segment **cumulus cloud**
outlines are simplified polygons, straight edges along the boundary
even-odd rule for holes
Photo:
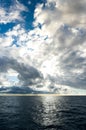
[[[74,87],[80,87],[85,88],[86,80],[85,73],[86,69],[85,64],[86,64],[86,60],[85,56],[86,56],[85,44],[86,36],[85,38],[86,32],[85,25],[86,9],[85,4],[86,6],[86,2],[85,0],[81,1],[76,0],[76,1],[65,0],[65,1],[48,0],[44,8],[44,4],[38,5],[35,11],[35,15],[34,16],[36,20],[34,24],[35,25],[39,24],[39,22],[42,26],[42,32],[44,32],[50,36],[52,37],[52,41],[50,45],[47,48],[48,51],[49,49],[50,56],[55,59],[56,56],[56,62],[52,63],[54,64],[53,74],[54,72],[54,76],[52,77],[56,78],[57,76],[57,83]],[[49,63],[51,63],[51,60],[49,60]],[[48,68],[50,65],[48,65],[47,70]],[[82,77],[83,74],[83,79]],[[51,68],[53,67],[51,64],[52,67]]]
[[[27,86],[35,91],[42,91],[58,93],[72,93],[73,89],[73,88],[78,89],[86,89],[86,34],[86,29],[85,25],[86,9],[85,4],[86,6],[86,0],[79,1],[77,0],[76,1],[72,0],[57,0],[46,0],[48,1],[44,4],[38,4],[34,12],[34,17],[35,19],[33,23],[34,27],[34,29],[29,31],[26,31],[20,24],[15,26],[13,29],[6,32],[4,36],[0,38],[1,41],[0,46],[0,72],[1,74],[8,73],[9,70],[12,69],[16,71],[18,80],[17,85],[22,86]],[[1,86],[5,80],[8,81],[3,75],[2,77],[4,80],[0,81]]]
[[[58,29],[60,26],[65,24],[69,25],[73,27],[85,27],[86,23],[85,21],[86,17],[86,9],[85,4],[86,6],[86,0],[79,1],[77,0],[76,1],[72,0],[73,1],[69,0],[57,0],[59,1],[55,0],[54,1],[50,0],[47,0],[46,5],[45,3],[45,7],[43,4],[38,4],[36,10],[35,8],[35,12],[34,16],[36,20],[34,24],[36,25],[40,23],[40,24],[44,26],[42,26],[43,32],[47,32],[50,36],[51,35],[55,34]],[[47,27],[47,31],[46,29]],[[52,33],[51,31],[52,29]]]

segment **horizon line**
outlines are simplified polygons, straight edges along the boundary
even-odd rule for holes
[[[86,94],[0,94],[0,96],[86,96]]]

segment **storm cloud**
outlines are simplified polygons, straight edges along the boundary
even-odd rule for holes
[[[7,73],[9,69],[11,69],[15,70],[18,74],[18,78],[21,85],[22,86],[29,86],[30,84],[30,86],[34,85],[34,82],[36,85],[36,79],[41,79],[42,78],[42,74],[35,68],[31,66],[27,65],[23,63],[20,63],[11,57],[10,58],[3,56],[5,57],[0,57],[0,73]],[[2,82],[1,83],[2,85]]]

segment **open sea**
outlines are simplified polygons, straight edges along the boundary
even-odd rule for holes
[[[86,97],[84,96],[46,96],[30,96],[0,96],[0,130],[86,130]]]

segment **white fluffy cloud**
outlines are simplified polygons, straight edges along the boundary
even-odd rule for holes
[[[43,32],[47,32],[50,35],[54,35],[60,26],[65,24],[69,25],[73,27],[85,27],[86,23],[85,21],[86,17],[86,0],[78,1],[79,0],[74,1],[76,0],[57,0],[59,1],[55,0],[53,1],[51,0],[47,0],[47,3],[45,4],[45,8],[43,4],[38,4],[36,10],[35,8],[35,12],[34,16],[36,20],[34,24],[37,25],[39,22],[42,26],[43,24],[42,28]],[[46,29],[47,27],[47,31]]]
[[[14,4],[10,6],[9,9],[5,7],[1,6],[0,9],[0,23],[2,24],[6,24],[11,22],[15,22],[16,20],[20,21],[24,19],[22,17],[21,14],[22,11],[27,11],[27,9],[24,5],[20,3],[16,0],[15,1],[11,3]],[[4,4],[2,1],[2,6]]]
[[[38,4],[34,12],[34,16],[35,20],[33,24],[34,24],[35,28],[33,30],[27,31],[19,25],[16,25],[13,29],[8,31],[5,35],[6,36],[0,38],[1,43],[0,44],[0,55],[2,59],[6,59],[7,56],[9,60],[1,61],[0,68],[2,69],[1,73],[5,73],[3,69],[2,62],[8,74],[10,68],[18,74],[16,76],[18,79],[17,85],[26,86],[27,86],[36,91],[40,90],[41,91],[53,92],[60,93],[73,93],[73,88],[75,88],[86,89],[86,34],[85,22],[86,12],[86,0],[79,1],[77,0],[76,1],[72,0],[57,0],[48,0],[45,6],[42,4]],[[3,83],[5,79],[0,82],[1,84]],[[40,24],[41,28],[39,26]]]

